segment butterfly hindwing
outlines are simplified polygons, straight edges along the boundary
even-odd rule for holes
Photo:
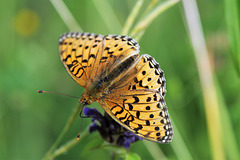
[[[134,91],[129,94],[133,95],[126,95],[119,97],[111,99],[107,99],[100,101],[100,103],[109,115],[124,127],[131,131],[137,135],[151,141],[162,143],[169,143],[172,139],[172,128],[168,113],[167,108],[162,106],[160,93],[156,101],[152,101],[146,102],[149,98],[154,99],[157,92],[148,92],[144,94]]]
[[[123,126],[139,136],[151,141],[155,141],[161,143],[167,143],[171,141],[173,133],[172,128],[167,109],[164,98],[166,92],[165,87],[165,79],[163,73],[158,64],[151,56],[147,55],[142,55],[133,66],[133,67],[128,69],[122,77],[127,76],[129,77],[123,81],[120,79],[122,85],[118,85],[114,88],[111,89],[111,93],[108,94],[100,103],[110,116],[118,122]],[[132,74],[131,70],[136,74]]]

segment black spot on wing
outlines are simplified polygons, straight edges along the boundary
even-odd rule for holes
[[[70,53],[69,55],[66,55],[68,56],[61,61],[66,62],[68,58],[72,58],[71,57]]]
[[[139,102],[139,98],[135,96],[132,97],[136,100],[132,103],[138,103]]]
[[[137,111],[136,114],[136,116],[139,120],[140,115],[140,111]]]
[[[127,112],[124,117],[121,117],[118,119],[122,121],[124,118],[125,120],[128,114]]]

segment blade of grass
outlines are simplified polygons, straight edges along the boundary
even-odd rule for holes
[[[156,7],[156,5],[158,1],[159,0],[152,0],[148,6],[147,8],[142,15],[145,16],[148,12],[149,14],[149,10],[150,12],[155,5]]]
[[[155,143],[148,141],[144,140],[143,142],[146,148],[152,157],[152,158],[156,160],[159,159],[163,160],[167,160],[167,158],[164,154],[160,148],[157,143]]]
[[[216,87],[213,80],[213,74],[208,55],[208,53],[203,32],[197,5],[195,0],[183,0],[183,4],[187,22],[190,38],[194,52],[197,64],[203,95],[205,105],[205,109],[207,122],[208,130],[211,146],[213,159],[217,160],[221,160],[225,159],[225,152],[224,152],[221,126],[220,117],[219,104],[217,98]]]
[[[109,1],[104,0],[98,1],[100,0],[93,0],[93,3],[100,14],[100,15],[108,28],[111,33],[120,33],[122,26],[118,19],[118,18],[115,14],[115,13],[112,8],[108,2]]]
[[[62,19],[69,29],[71,31],[77,31],[81,32],[83,31],[82,29],[74,18],[70,11],[69,11],[67,7],[62,0],[50,0],[50,1]]]
[[[145,31],[143,29],[141,32],[140,30],[134,38],[136,41],[140,41],[141,38]]]
[[[223,92],[222,92],[217,80],[215,80],[216,87],[217,89],[218,99],[220,103],[220,110],[221,122],[223,130],[222,131],[224,139],[224,146],[229,160],[235,160],[240,159],[239,151],[240,149],[238,148],[236,135],[234,133],[233,127],[231,122],[229,112],[227,109],[226,103],[225,103],[224,99]]]
[[[138,35],[140,31],[144,32],[139,34],[143,35],[143,34],[146,29],[158,15],[162,13],[174,5],[178,2],[180,1],[178,0],[171,0],[163,2],[158,5],[151,11],[135,26],[130,34],[130,36],[134,38],[137,37],[138,37],[139,40],[141,36]]]
[[[170,144],[173,149],[175,154],[176,154],[177,158],[181,160],[182,159],[191,160],[193,159],[183,139],[179,131],[178,130],[178,129],[173,120],[172,119],[172,123],[174,130],[174,138],[172,142]]]
[[[225,14],[226,21],[227,27],[228,37],[229,39],[232,52],[233,61],[235,65],[238,74],[240,77],[240,27],[239,20],[240,18],[238,8],[240,4],[239,5],[239,1],[235,0],[224,0]]]
[[[127,35],[128,34],[131,27],[132,27],[133,23],[134,22],[136,18],[143,3],[143,0],[138,0],[138,1],[132,10],[128,17],[126,22],[124,26],[121,34],[123,35]]]

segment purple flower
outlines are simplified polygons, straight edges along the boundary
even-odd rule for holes
[[[97,112],[99,111],[95,108],[92,109],[92,108],[85,107],[84,110],[84,114],[88,117],[92,117],[92,122],[94,122],[96,120],[100,122],[101,123],[105,123],[105,119],[100,112]]]
[[[137,136],[133,133],[129,131],[127,132],[128,131],[124,132],[124,137],[123,135],[120,139],[119,137],[118,144],[123,146],[127,149],[130,147],[131,143],[135,142],[139,140],[142,140],[142,138]]]
[[[97,109],[93,108],[94,109],[86,107],[84,109],[84,114],[88,117],[92,117],[92,123],[89,129],[90,132],[98,131],[104,140],[108,141],[109,143],[121,146],[123,146],[127,149],[129,148],[131,144],[139,140],[141,140],[143,139],[139,137],[133,133],[129,131],[123,127],[114,120],[106,113],[105,112],[104,117]]]

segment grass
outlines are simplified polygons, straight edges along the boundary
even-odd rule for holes
[[[240,19],[239,10],[239,2],[236,0],[225,0],[224,2],[225,16],[227,28],[228,36],[232,52],[231,52],[233,59],[234,65],[235,63],[236,70],[238,73],[239,76],[240,74],[240,30],[239,17]]]

